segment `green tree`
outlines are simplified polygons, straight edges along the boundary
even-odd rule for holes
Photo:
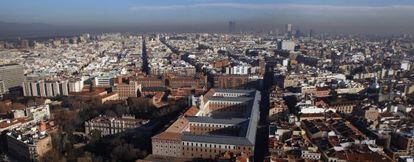
[[[93,129],[90,133],[91,138],[91,142],[93,142],[99,140],[101,137],[102,132],[99,130],[94,129],[94,131]]]

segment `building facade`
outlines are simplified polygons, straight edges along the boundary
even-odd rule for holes
[[[47,81],[43,80],[33,81],[27,81],[23,82],[22,87],[23,85],[23,92],[24,96],[43,97],[69,96],[69,92],[81,92],[84,86],[83,79],[79,80],[75,80],[71,81],[66,80],[60,81]]]
[[[135,117],[129,116],[124,116],[121,118],[117,118],[102,116],[100,116],[85,122],[85,132],[86,134],[90,134],[92,130],[98,130],[101,132],[101,136],[105,136],[119,133],[123,132],[128,129],[131,129],[139,127],[144,124],[145,124],[149,121],[147,120],[135,119]]]
[[[179,118],[176,122],[165,131],[157,135],[152,138],[152,149],[154,155],[172,157],[176,157],[190,159],[198,158],[207,159],[214,159],[222,156],[226,153],[230,153],[239,156],[253,157],[256,137],[256,133],[259,116],[259,112],[260,92],[253,90],[221,89],[211,89],[204,95],[200,96],[200,108],[192,115]]]
[[[6,89],[4,83],[4,81],[2,80],[0,80],[0,97],[4,94],[6,93]]]
[[[249,76],[247,75],[214,75],[213,78],[214,88],[233,89],[241,88],[245,88],[249,83]]]
[[[51,136],[46,133],[45,131],[27,132],[22,132],[14,130],[8,133],[7,134],[7,140],[8,154],[13,157],[19,160],[24,161],[40,161],[40,160],[48,151],[52,149],[52,141]]]
[[[4,85],[5,91],[7,91],[11,88],[18,87],[23,83],[24,79],[24,69],[22,65],[16,64],[8,64],[4,65],[0,65],[0,80],[2,80]]]
[[[137,97],[138,93],[138,89],[139,89],[138,83],[134,81],[130,81],[129,83],[123,83],[123,82],[116,85],[115,92],[118,93],[120,99],[127,99],[129,97]]]

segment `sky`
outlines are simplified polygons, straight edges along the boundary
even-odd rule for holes
[[[347,32],[398,33],[414,33],[414,0],[236,0],[111,0],[0,0],[0,22],[25,23],[43,23],[64,26],[103,27],[153,27],[158,29],[174,27],[179,28],[216,28],[225,29],[229,20],[235,21],[238,29],[272,30],[278,28],[282,28],[283,24],[292,23],[297,29],[312,29],[330,32]]]

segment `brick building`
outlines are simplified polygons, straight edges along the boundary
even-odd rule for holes
[[[213,159],[221,157],[225,154],[233,154],[237,156],[246,156],[252,158],[254,151],[256,137],[256,133],[259,117],[259,112],[260,92],[253,90],[219,89],[211,89],[204,95],[200,96],[201,103],[199,110],[193,107],[189,110],[165,131],[157,135],[152,138],[152,146],[153,154],[159,156],[164,156],[190,159],[199,158]]]
[[[251,84],[248,75],[214,75],[213,78],[213,87],[216,88],[233,89],[246,88]],[[254,85],[251,85],[251,87],[254,87]]]
[[[137,82],[142,88],[151,87],[165,87],[165,83],[163,79],[161,77],[155,76],[141,76],[137,77]]]
[[[186,87],[197,88],[202,88],[206,86],[206,83],[207,81],[205,76],[167,76],[169,77],[165,77],[166,86],[168,86],[171,88],[182,88]]]
[[[137,97],[138,93],[138,91],[139,87],[137,82],[133,81],[125,80],[122,78],[118,78],[118,82],[115,88],[115,92],[118,94],[120,99],[126,99],[129,97]]]

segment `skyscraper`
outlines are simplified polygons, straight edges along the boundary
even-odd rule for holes
[[[236,25],[235,21],[229,21],[229,33],[235,33],[236,31]]]
[[[27,40],[21,40],[21,47],[20,45],[21,49],[28,49],[29,47],[29,41]]]
[[[302,32],[298,29],[296,29],[294,35],[297,39],[298,38],[302,36]]]
[[[310,29],[309,36],[310,38],[314,37],[315,33],[316,32],[312,29]]]
[[[3,80],[4,82],[4,86],[7,92],[11,87],[12,88],[16,87],[21,86],[24,80],[24,74],[23,67],[22,65],[14,64],[7,64],[3,65],[0,65],[0,80]]]
[[[5,47],[5,42],[1,41],[0,42],[0,49],[4,49]]]
[[[292,34],[292,24],[286,24],[286,25],[285,29],[287,34]]]

